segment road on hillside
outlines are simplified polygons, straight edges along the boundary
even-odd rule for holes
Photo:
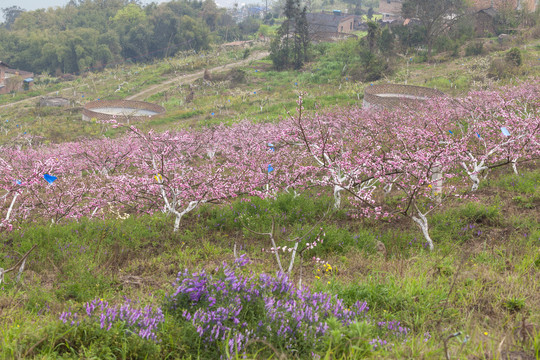
[[[185,74],[163,82],[146,89],[136,94],[127,97],[126,100],[143,100],[161,91],[168,89],[173,85],[189,83],[203,76],[205,70],[202,70],[195,73]],[[259,60],[265,57],[270,53],[266,52],[258,52],[244,60],[208,69],[212,73],[218,73],[229,69],[247,64],[254,60]]]
[[[204,69],[195,73],[185,74],[152,86],[149,88],[126,98],[126,100],[142,100],[148,97],[172,86],[172,84],[184,84],[195,80],[204,74]],[[265,57],[270,53],[266,52],[257,52],[246,59],[236,62],[208,69],[211,72],[217,73],[229,69],[247,64],[251,61],[255,60],[259,60]],[[3,105],[0,105],[0,108],[8,107],[38,99],[43,96],[55,96],[57,93],[73,89],[73,87],[69,87],[58,91],[54,91],[46,94],[24,99],[19,101]]]

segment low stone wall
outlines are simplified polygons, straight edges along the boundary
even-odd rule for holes
[[[376,107],[383,108],[393,108],[400,105],[407,104],[411,104],[431,98],[445,96],[444,92],[434,89],[425,87],[408,85],[394,84],[377,84],[379,85],[367,86],[364,92],[363,107],[366,108]]]
[[[166,111],[164,107],[154,104],[140,101],[124,100],[99,100],[86,103],[83,109],[82,116],[83,120],[88,121],[94,118],[101,121],[114,119],[120,122],[134,122],[146,120],[162,114]],[[155,114],[151,115],[137,116],[118,114],[113,115],[93,110],[100,108],[115,108],[136,109],[154,112]]]
[[[66,107],[70,106],[70,102],[68,99],[60,97],[41,97],[38,104],[40,106],[47,107],[45,106],[52,107]]]

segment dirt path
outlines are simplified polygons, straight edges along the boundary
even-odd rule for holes
[[[203,76],[205,70],[202,70],[195,73],[187,74],[179,76],[148,88],[136,94],[127,97],[126,100],[143,100],[148,97],[166,89],[174,85],[189,83]],[[270,53],[266,52],[258,52],[244,60],[208,69],[211,73],[217,73],[240,66],[247,64],[254,60],[259,60],[265,57]]]
[[[142,100],[165,89],[166,89],[174,84],[184,84],[195,80],[204,74],[204,69],[195,73],[182,75],[152,86],[136,94],[127,97],[126,100]],[[259,60],[265,57],[270,53],[267,52],[257,52],[248,58],[240,61],[208,69],[211,72],[221,72],[229,69],[247,64],[254,60]],[[58,93],[74,89],[70,87],[52,92],[46,94],[28,98],[4,105],[0,105],[0,109],[36,100],[44,96],[54,96]]]

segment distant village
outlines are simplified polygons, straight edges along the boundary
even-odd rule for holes
[[[307,18],[310,36],[312,41],[325,41],[357,36],[353,32],[367,30],[367,24],[364,17],[357,15],[353,15],[341,10],[334,10],[307,14]],[[475,20],[475,31],[478,37],[495,33],[496,19],[500,12],[510,10],[518,10],[533,12],[540,8],[540,0],[472,0],[471,5],[472,14]],[[14,69],[0,60],[0,94],[4,94],[30,90],[34,81],[34,73],[18,69]],[[378,15],[377,20],[382,26],[388,26],[401,25],[405,26],[417,24],[418,19],[403,18],[402,13],[403,0],[380,0],[378,12],[373,13]],[[229,14],[239,23],[249,17],[264,18],[268,11],[267,5],[252,4],[248,5],[244,4],[240,6],[236,6],[229,10]],[[251,43],[251,41],[238,41],[230,44],[242,43]]]
[[[10,68],[10,66],[4,62],[0,61],[0,94],[5,94],[9,93],[22,91],[30,89],[34,81],[34,74],[30,72]]]

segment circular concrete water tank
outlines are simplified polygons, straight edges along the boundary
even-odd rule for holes
[[[424,101],[430,98],[446,96],[445,94],[438,90],[430,88],[418,86],[397,84],[379,84],[377,85],[366,86],[364,93],[363,106],[365,108],[377,107],[384,108],[392,108],[404,104],[410,104],[421,101]]]
[[[120,122],[130,122],[147,120],[162,114],[166,111],[164,107],[154,104],[140,101],[122,100],[99,100],[86,103],[83,109],[82,119],[88,121],[92,119],[103,120],[110,120],[114,119]]]

